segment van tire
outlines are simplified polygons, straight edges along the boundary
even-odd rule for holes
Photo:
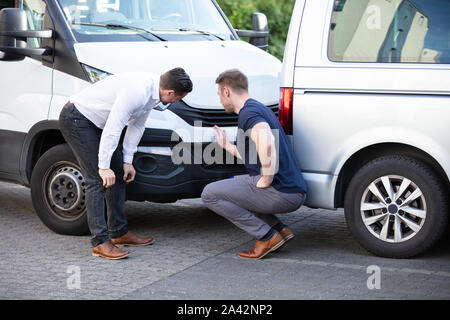
[[[448,217],[448,196],[444,185],[440,177],[426,165],[410,157],[402,156],[385,156],[376,159],[363,166],[352,179],[346,192],[345,201],[345,218],[349,229],[359,243],[368,251],[378,256],[393,258],[409,258],[421,254],[433,246],[443,235],[447,225]],[[397,195],[403,184],[409,186],[403,194]],[[388,189],[391,185],[391,194],[395,198],[390,200],[385,184]],[[382,196],[388,195],[382,203],[375,194]],[[382,209],[371,209],[377,206]],[[417,196],[416,200],[409,201]],[[415,213],[412,215],[407,211]],[[363,220],[364,216],[367,226]]]
[[[50,229],[58,234],[71,235],[85,235],[89,233],[86,210],[84,192],[84,179],[75,157],[67,144],[62,144],[51,148],[42,155],[37,162],[33,170],[31,180],[31,196],[33,205],[41,221]]]

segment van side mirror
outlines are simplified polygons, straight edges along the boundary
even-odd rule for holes
[[[24,10],[15,8],[5,8],[0,11],[0,60],[7,61],[18,61],[22,60],[27,56],[37,56],[50,55],[52,51],[48,48],[27,48],[27,38],[53,38],[53,30],[41,30],[33,31],[27,30],[27,18]]]
[[[266,15],[263,13],[253,13],[253,30],[236,30],[237,34],[241,37],[250,37],[250,44],[254,45],[263,50],[267,51],[268,47],[269,30],[268,25],[268,21]]]

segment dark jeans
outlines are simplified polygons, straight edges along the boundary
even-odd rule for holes
[[[59,118],[60,128],[65,139],[71,148],[83,172],[86,184],[86,198],[88,225],[92,236],[91,240],[92,246],[97,246],[112,238],[118,238],[128,232],[124,208],[126,193],[126,185],[123,179],[123,163],[122,148],[120,144],[113,154],[110,167],[114,172],[116,176],[115,184],[111,187],[107,189],[103,186],[103,182],[98,172],[98,153],[102,131],[83,115],[79,112],[73,104],[67,103],[62,110]],[[105,198],[106,204],[107,222],[105,216]]]

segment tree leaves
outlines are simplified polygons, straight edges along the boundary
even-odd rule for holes
[[[261,12],[267,15],[269,27],[269,52],[281,60],[283,59],[284,49],[291,16],[295,1],[295,0],[217,0],[218,3],[227,16],[234,28],[239,29],[252,29],[252,16],[254,12]]]

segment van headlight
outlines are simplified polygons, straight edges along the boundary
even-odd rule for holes
[[[92,67],[87,65],[81,64],[82,68],[86,75],[88,79],[91,83],[94,83],[103,79],[111,75],[111,73],[106,72]]]

